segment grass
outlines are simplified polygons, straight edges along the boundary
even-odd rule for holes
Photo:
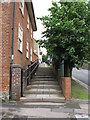
[[[88,93],[79,85],[74,81],[72,79],[72,93],[71,94],[72,98],[83,99],[88,100],[89,99],[90,101],[90,95],[88,95]]]
[[[3,101],[4,104],[8,104],[9,102],[7,99],[4,103]]]

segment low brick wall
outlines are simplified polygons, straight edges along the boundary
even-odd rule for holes
[[[12,100],[14,100],[19,101],[21,96],[21,68],[23,68],[19,65],[13,65],[12,79]]]
[[[62,83],[62,90],[66,100],[71,100],[71,78],[69,77],[61,77]]]

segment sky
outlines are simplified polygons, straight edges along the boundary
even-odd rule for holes
[[[44,29],[44,28],[40,20],[39,20],[36,18],[41,17],[49,14],[48,9],[49,8],[50,8],[52,4],[52,0],[32,0],[33,4],[34,10],[36,21],[37,26],[37,30],[38,31],[34,32],[34,38],[37,40],[41,39],[42,34],[41,36],[41,34]]]
[[[41,17],[49,14],[48,9],[49,8],[52,6],[52,0],[32,0],[33,4],[34,10],[36,21],[37,26],[37,30],[38,31],[34,32],[34,37],[36,40],[40,40],[42,38],[42,34],[41,34],[44,30],[44,28],[41,21],[36,18],[40,17]],[[46,55],[46,49],[45,48],[41,48],[44,55],[45,53]]]

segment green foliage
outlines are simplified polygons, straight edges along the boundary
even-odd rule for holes
[[[51,54],[52,58],[55,58],[58,62],[58,60],[62,61],[63,60],[68,60],[69,67],[71,67],[71,69],[77,65],[80,66],[87,60],[88,60],[89,56],[88,52],[89,42],[89,22],[88,20],[90,19],[89,16],[89,8],[87,4],[88,3],[82,2],[57,2],[59,3],[53,2],[52,5],[54,5],[50,8],[49,9],[50,14],[39,19],[42,21],[42,22],[45,28],[45,29],[42,34],[45,39],[40,41],[40,45],[41,45],[46,48],[49,52]]]
[[[42,60],[44,62],[48,61],[47,60],[47,55],[44,55],[43,53]]]

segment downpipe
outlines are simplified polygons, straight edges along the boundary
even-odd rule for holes
[[[12,41],[12,48],[11,55],[11,59],[10,72],[10,86],[9,95],[9,99],[11,99],[12,95],[12,77],[13,65],[13,59],[14,55],[13,54],[14,42],[14,36],[15,24],[15,14],[16,4],[16,0],[14,0],[14,7],[13,20],[13,28]]]

